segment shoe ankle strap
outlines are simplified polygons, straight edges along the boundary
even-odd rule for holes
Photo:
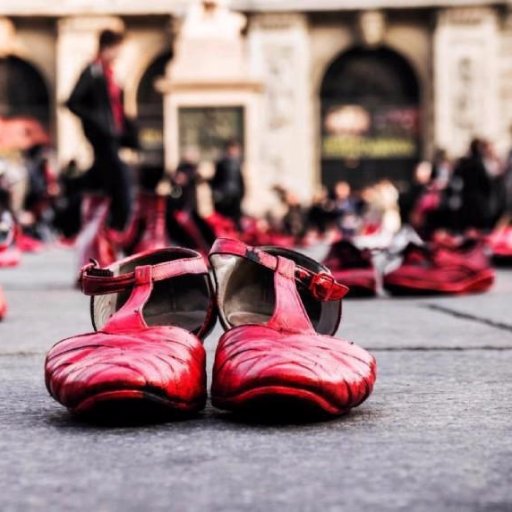
[[[341,300],[349,291],[348,287],[336,281],[330,273],[323,271],[316,273],[299,265],[295,265],[295,280],[307,288],[314,298],[322,302],[337,301]],[[275,272],[279,270],[278,257],[265,251],[266,250],[250,246],[238,240],[220,238],[215,241],[209,254],[210,258],[215,255],[229,254],[242,257],[261,265]],[[282,255],[286,258],[286,253]]]
[[[170,258],[176,254],[174,249],[163,249],[158,251],[152,251],[128,258],[106,268],[100,268],[97,262],[93,260],[87,265],[82,268],[79,280],[83,294],[92,296],[118,293],[137,285],[140,273],[137,272],[137,267],[146,266],[151,267],[150,278],[151,282],[157,282],[189,274],[208,274],[208,269],[204,258],[200,255],[175,259],[151,265],[147,265],[148,257],[168,252]],[[118,268],[130,262],[134,269],[133,271],[116,275],[114,268]]]

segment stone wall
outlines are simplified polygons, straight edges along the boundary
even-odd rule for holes
[[[477,136],[487,137],[493,140],[499,140],[501,136],[499,81],[500,61],[499,63],[500,36],[497,12],[489,8],[460,8],[439,10],[434,36],[434,84],[435,106],[435,138],[437,145],[446,149],[455,157],[464,153],[472,137]]]
[[[512,141],[512,17],[505,8],[486,7],[482,1],[480,6],[385,10],[385,28],[381,42],[406,58],[417,74],[421,87],[423,156],[430,157],[435,146],[445,147],[454,156],[461,155],[473,135],[482,135],[497,141],[499,149],[504,151]],[[251,203],[263,209],[275,206],[275,197],[269,192],[273,185],[280,184],[294,191],[304,200],[310,199],[320,181],[320,112],[319,91],[326,69],[336,57],[359,42],[358,11],[300,12],[290,8],[289,12],[249,12],[249,24],[245,34],[250,74],[261,82],[261,100],[250,101],[254,111],[247,136],[256,142],[249,147],[253,168],[249,177],[258,187],[265,199]],[[58,6],[52,5],[38,18],[24,16],[28,3],[4,0],[0,12],[11,14],[15,30],[12,52],[35,66],[44,76],[55,107],[65,100],[81,70],[95,55],[97,33],[107,26],[127,26],[128,34],[124,53],[117,70],[126,89],[126,106],[130,113],[136,113],[136,91],[144,71],[157,56],[170,49],[173,42],[170,32],[171,13],[183,13],[187,2],[172,2],[164,9],[162,3],[148,2],[146,12],[159,13],[153,16],[128,16],[141,8],[141,2],[126,3],[126,12],[116,2],[110,14],[96,15],[100,2],[65,2],[71,15],[58,17],[52,13]],[[90,162],[90,152],[75,118],[63,108],[58,108],[54,128],[61,162],[77,157],[84,167]],[[176,163],[176,138],[167,137],[167,163]],[[215,94],[203,88],[195,100],[200,105],[200,94]],[[90,9],[88,17],[80,14]],[[167,119],[166,126],[175,126]]]
[[[501,18],[500,23],[501,32],[499,54],[499,90],[500,104],[498,122],[500,126],[499,149],[503,151],[508,151],[512,145],[512,14],[509,13]]]
[[[308,200],[315,184],[314,167],[314,155],[312,142],[315,132],[312,122],[311,85],[310,81],[311,63],[307,16],[300,14],[276,14],[266,15],[260,14],[251,18],[249,37],[250,56],[253,73],[262,79],[264,86],[263,113],[261,119],[261,144],[258,150],[260,155],[259,159],[262,170],[263,185],[268,191],[277,184],[292,191],[303,200]]]

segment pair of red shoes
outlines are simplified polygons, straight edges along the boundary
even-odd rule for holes
[[[188,249],[168,248],[137,255],[103,269],[91,264],[83,269],[81,280],[83,292],[92,296],[91,313],[96,332],[70,338],[56,344],[47,355],[45,371],[47,389],[54,398],[75,413],[129,415],[155,413],[192,413],[203,409],[206,401],[206,355],[202,341],[213,328],[218,314],[225,331],[217,347],[211,392],[213,405],[222,409],[248,412],[278,410],[293,413],[305,411],[330,415],[339,415],[360,404],[370,395],[376,376],[375,359],[361,347],[333,337],[341,317],[341,300],[348,288],[334,280],[324,266],[294,251],[274,247],[260,248],[249,247],[237,240],[218,239],[209,254],[215,283],[211,281],[208,267],[200,254]]]
[[[422,293],[441,294],[459,294],[485,292],[493,285],[495,278],[495,273],[492,267],[485,243],[480,239],[451,240],[447,239],[438,241],[431,245],[420,246],[410,242],[400,255],[402,263],[395,269],[383,276],[383,285],[386,290],[396,295],[406,295]]]

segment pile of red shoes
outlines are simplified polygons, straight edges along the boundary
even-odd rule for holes
[[[108,228],[109,204],[109,199],[102,195],[89,194],[85,196],[82,205],[82,228],[75,242],[79,256],[79,269],[92,259],[98,261],[101,266],[107,266],[116,261],[118,252],[122,250],[129,255],[162,248],[169,245],[166,229],[166,198],[155,193],[140,192],[137,197],[134,213],[125,232],[118,232]]]
[[[332,245],[323,263],[331,270],[334,278],[350,287],[351,292],[349,296],[370,296],[377,295],[380,282],[384,290],[395,295],[446,294],[459,294],[485,292],[494,284],[495,273],[491,265],[490,250],[483,239],[474,237],[461,238],[445,235],[437,237],[429,243],[423,243],[414,232],[406,229],[397,235],[390,248],[377,250],[373,253],[367,249],[360,249],[350,241],[342,240]]]
[[[167,247],[171,244],[168,234],[168,221],[173,223],[173,228],[179,230],[193,246],[206,255],[210,245],[206,240],[192,215],[184,210],[168,211],[167,197],[156,193],[141,190],[137,195],[134,211],[124,232],[116,231],[108,227],[109,207],[109,199],[102,195],[89,194],[85,196],[82,205],[82,228],[74,243],[77,248],[79,256],[79,269],[92,259],[98,261],[101,266],[107,266],[113,263],[121,251],[125,254],[130,255],[151,251]]]
[[[332,273],[334,278],[348,286],[350,290],[349,297],[359,296],[359,297],[376,295],[377,289],[376,271],[373,264],[371,252],[367,249],[361,250],[348,240],[340,240],[332,245],[323,263]]]
[[[211,270],[200,254],[189,249],[168,248],[137,255],[102,269],[91,263],[81,273],[81,290],[92,297],[91,314],[95,331],[58,342],[47,355],[45,367],[46,384],[51,396],[75,413],[116,421],[131,418],[137,420],[200,411],[206,403],[206,354],[202,342],[210,332],[218,315],[225,331],[218,343],[213,373],[212,404],[219,408],[236,412],[285,415],[308,414],[307,418],[342,414],[359,405],[371,394],[376,376],[376,362],[368,352],[352,343],[333,337],[341,318],[341,302],[348,289],[336,282],[325,267],[307,257],[287,249],[250,247],[237,240],[218,239],[210,251]]]
[[[459,294],[485,292],[494,284],[495,276],[486,245],[482,240],[474,239],[459,240],[451,239],[444,239],[429,244],[419,245],[410,242],[401,253],[393,255],[392,270],[385,273],[383,277],[383,286],[389,292],[396,295],[429,294]]]
[[[512,225],[508,225],[497,228],[487,239],[489,246],[492,252],[494,261],[498,264],[508,265],[512,263]]]
[[[284,234],[271,228],[266,220],[246,216],[241,219],[241,228],[239,231],[234,221],[216,212],[207,217],[206,220],[212,229],[216,237],[225,238],[234,238],[242,240],[248,244],[261,246],[270,245],[291,248],[297,245],[301,241],[290,235]]]
[[[248,244],[253,245],[264,246],[269,245],[290,248],[296,246],[298,241],[293,236],[279,232],[272,228],[267,221],[260,219],[249,217],[245,217],[242,222],[242,232],[235,238],[239,238]]]

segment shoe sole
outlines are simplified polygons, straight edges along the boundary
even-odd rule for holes
[[[384,283],[384,288],[394,295],[437,294],[459,294],[483,292],[487,290],[494,284],[495,276],[493,271],[481,273],[477,278],[467,279],[460,283],[452,285],[448,284],[433,288],[430,283],[416,280],[403,280],[399,283],[391,283],[385,280]]]
[[[70,410],[76,415],[109,421],[126,420],[145,421],[160,418],[176,417],[194,414],[200,411],[205,406],[205,399],[198,402],[185,403],[173,401],[154,392],[143,390],[125,389],[123,390],[100,392],[86,398]]]
[[[217,396],[212,396],[212,405],[220,409],[263,417],[283,418],[309,416],[309,417],[338,416],[347,413],[348,409],[338,407],[316,393],[309,390],[286,386],[260,386],[228,398]]]

